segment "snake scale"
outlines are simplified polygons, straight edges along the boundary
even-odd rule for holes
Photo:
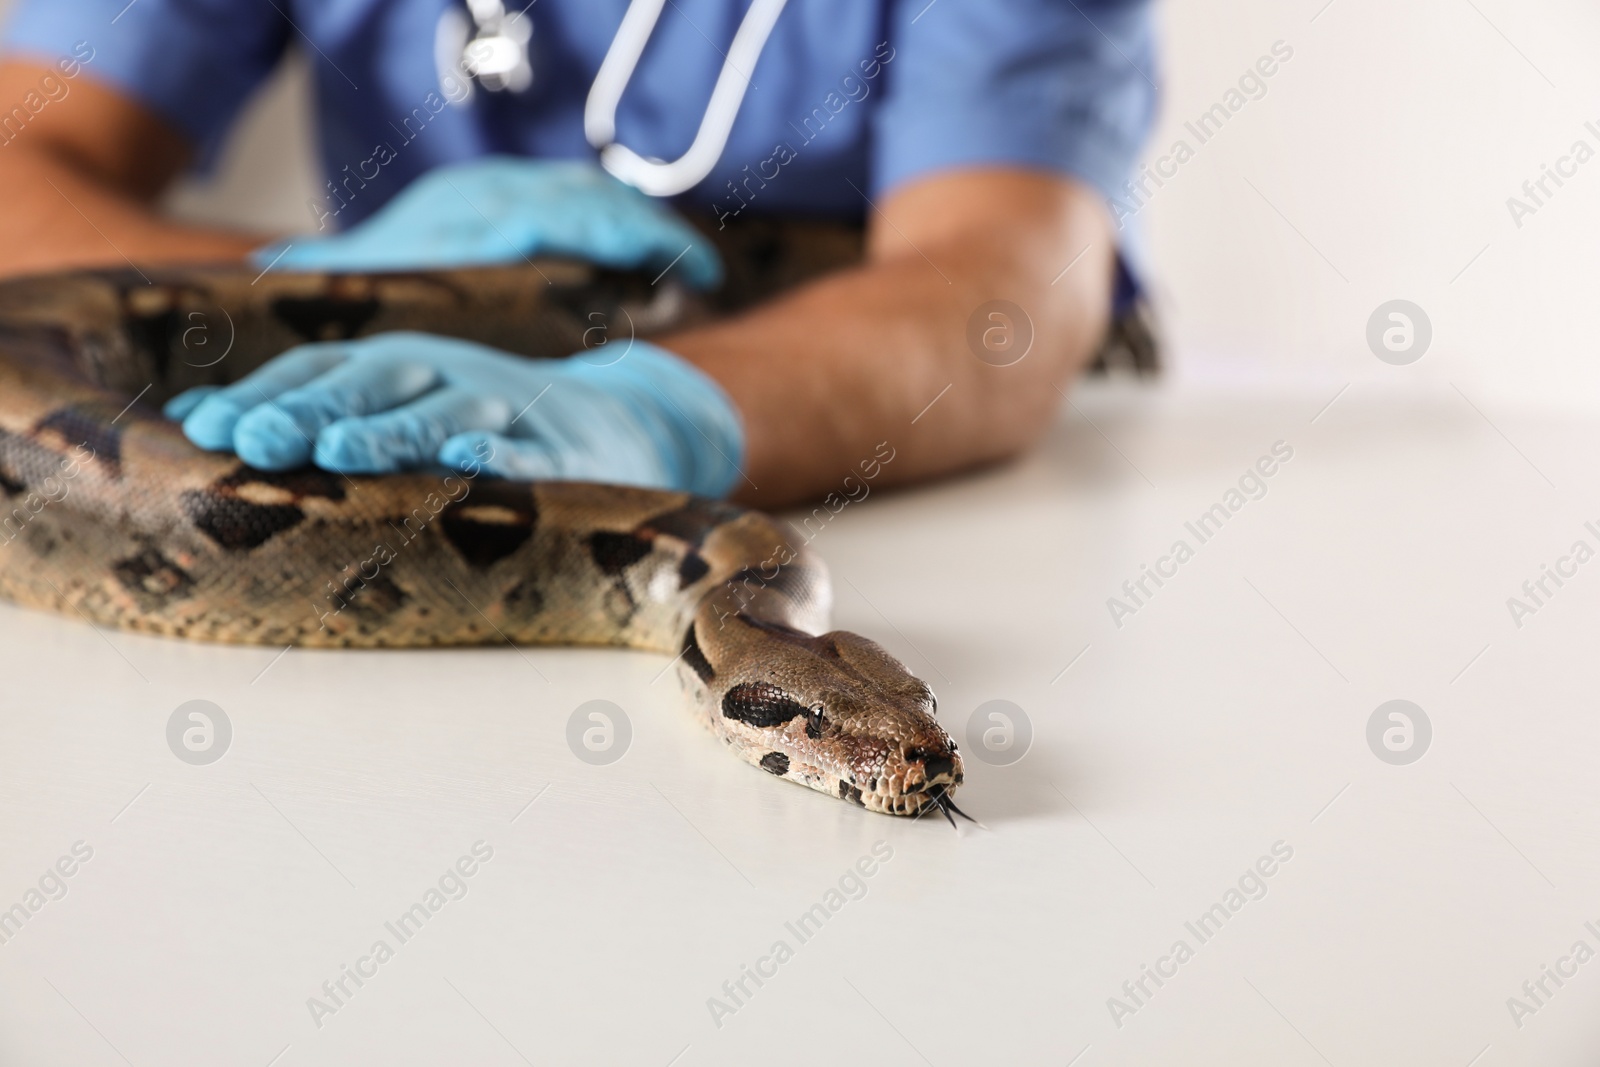
[[[157,402],[191,385],[234,380],[294,344],[409,328],[464,337],[533,358],[625,358],[626,340],[757,299],[856,253],[849,236],[771,230],[722,245],[731,274],[719,310],[642,276],[559,261],[468,271],[371,275],[265,274],[232,267],[89,270],[0,283],[0,594],[18,603],[144,633],[222,642],[360,648],[514,643],[615,645],[670,654],[695,715],[736,755],[767,772],[878,812],[915,816],[934,809],[949,817],[964,770],[955,743],[935,719],[933,692],[876,642],[827,627],[831,596],[825,566],[771,517],[726,503],[677,493],[585,483],[503,481],[472,471],[351,478],[314,468],[269,473],[193,447]]]

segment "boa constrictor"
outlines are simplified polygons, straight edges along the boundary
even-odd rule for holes
[[[15,280],[0,288],[0,594],[18,603],[146,633],[223,642],[362,648],[511,643],[617,645],[671,654],[695,714],[738,756],[770,773],[879,812],[906,815],[955,810],[949,799],[964,773],[956,745],[935,719],[929,687],[872,640],[826,628],[831,596],[825,567],[769,517],[715,500],[602,484],[499,481],[473,471],[351,478],[313,468],[269,473],[193,447],[155,402],[193,384],[233,380],[293,344],[409,328],[465,337],[531,357],[625,358],[626,337],[693,319],[686,297],[638,276],[542,261],[512,269],[381,275],[266,274],[232,268],[88,271]],[[814,272],[769,235],[764,256],[729,248],[733,297],[751,299],[792,277]]]

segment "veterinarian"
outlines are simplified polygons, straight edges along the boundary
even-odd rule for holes
[[[1061,389],[1090,361],[1127,275],[1115,212],[1155,106],[1153,42],[1147,0],[537,0],[526,6],[469,0],[19,0],[4,34],[0,82],[0,274],[89,266],[247,259],[270,270],[375,270],[521,261],[545,253],[676,274],[688,286],[715,287],[722,271],[715,252],[679,211],[729,221],[756,214],[866,220],[866,259],[730,319],[635,345],[607,368],[582,360],[542,363],[427,334],[395,334],[291,350],[233,386],[183,394],[167,406],[194,442],[272,469],[312,463],[353,474],[452,464],[492,449],[491,473],[666,486],[772,505],[824,494],[888,440],[897,454],[883,481],[917,480],[1014,455],[1039,437],[1057,413]],[[209,167],[246,101],[292,47],[311,63],[317,141],[328,183],[308,208],[308,235],[279,239],[164,220],[152,205],[182,170]],[[973,336],[1032,326],[1027,357],[1006,367],[975,357]],[[992,301],[1008,301],[1027,316],[991,315]]]

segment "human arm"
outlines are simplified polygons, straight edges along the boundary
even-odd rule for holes
[[[1060,400],[1055,388],[1084,365],[1103,331],[1109,305],[1112,256],[1107,216],[1098,196],[1070,180],[1026,171],[989,169],[946,174],[911,183],[885,198],[862,266],[833,274],[734,319],[680,333],[592,365],[582,354],[548,369],[487,349],[471,357],[480,370],[462,374],[459,344],[410,334],[297,349],[223,391],[180,396],[167,409],[204,448],[233,449],[258,467],[295,466],[310,459],[333,470],[370,473],[486,455],[485,469],[513,477],[586,479],[685,488],[774,507],[824,495],[890,444],[895,462],[881,465],[882,484],[921,479],[1015,454],[1043,432]],[[996,298],[1018,305],[1023,316],[998,328],[1033,335],[1031,346],[1001,355],[971,344],[971,320]],[[979,334],[997,325],[979,313]]]
[[[380,271],[520,261],[538,255],[573,256],[617,267],[643,266],[658,272],[670,263],[692,286],[714,285],[721,273],[714,251],[684,222],[588,163],[492,157],[434,170],[407,188],[373,218],[348,233],[295,238],[264,248],[260,235],[180,224],[159,216],[153,203],[193,156],[189,139],[130,97],[87,78],[64,79],[54,66],[0,59],[0,99],[21,98],[49,77],[63,94],[13,135],[0,125],[0,199],[12,208],[0,214],[0,276],[84,266],[238,261],[253,252],[260,263],[286,270]]]
[[[1088,363],[1105,327],[1110,301],[1114,248],[1103,198],[1079,182],[1046,173],[1005,167],[944,172],[907,183],[883,198],[871,215],[865,263],[818,280],[739,317],[665,338],[661,342],[718,381],[744,414],[748,463],[734,496],[770,508],[814,498],[833,490],[886,440],[896,453],[877,484],[911,482],[1012,456],[1040,437],[1061,403],[1058,390]],[[1021,307],[1032,324],[1032,351],[1010,367],[982,361],[968,345],[968,322],[981,305],[998,298]]]
[[[237,261],[262,241],[259,236],[182,224],[161,218],[154,209],[154,200],[187,163],[192,153],[184,136],[133,99],[86,76],[65,80],[56,67],[24,58],[0,59],[0,100],[21,100],[48,76],[71,88],[63,98],[52,101],[0,146],[0,234],[0,276],[87,266],[151,265],[165,262]]]
[[[1113,224],[1107,205],[1120,196],[1153,118],[1157,94],[1153,24],[1147,0],[946,0],[932,9],[922,0],[892,3],[886,52],[879,51],[885,88],[874,119],[866,208],[870,232],[866,260],[857,268],[829,276],[739,318],[664,341],[720,381],[745,413],[748,478],[735,491],[744,500],[774,507],[832,492],[886,441],[896,453],[875,484],[912,481],[1013,455],[1044,432],[1062,400],[1058,391],[1088,362],[1104,331],[1110,306],[1116,252],[1129,250],[1129,234]],[[968,343],[968,320],[991,299],[1018,304],[1031,321],[1035,339],[1030,353],[1010,367],[977,359]]]

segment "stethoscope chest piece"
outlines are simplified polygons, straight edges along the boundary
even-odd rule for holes
[[[508,13],[502,0],[465,0],[471,25],[456,6],[449,7],[441,18],[436,32],[435,53],[442,80],[446,72],[459,71],[487,91],[521,93],[530,87],[534,76],[530,51],[533,29],[532,21],[522,12]]]

